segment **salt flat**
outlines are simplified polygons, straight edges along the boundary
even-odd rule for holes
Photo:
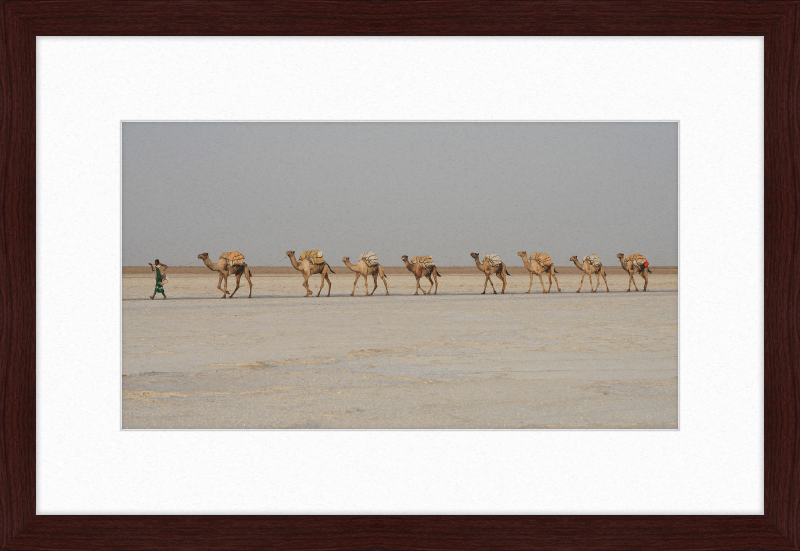
[[[588,293],[588,283],[580,294],[575,293],[581,276],[565,274],[558,278],[563,291],[543,295],[537,277],[528,295],[528,275],[512,275],[505,295],[482,294],[483,274],[442,276],[438,296],[415,296],[413,275],[390,275],[388,298],[379,279],[376,294],[365,298],[362,279],[351,298],[354,277],[344,267],[334,268],[332,297],[303,297],[300,274],[255,276],[253,298],[248,300],[246,283],[233,299],[220,300],[215,275],[171,275],[166,290],[170,300],[149,300],[154,277],[123,276],[122,428],[358,428],[362,429],[613,428],[678,428],[678,275],[653,275],[648,293],[627,292],[627,275],[608,275],[611,292]],[[320,282],[317,275],[309,280],[316,294]]]

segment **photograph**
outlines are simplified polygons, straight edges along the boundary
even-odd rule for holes
[[[679,429],[679,125],[678,121],[125,121],[121,123],[122,266],[121,429],[539,429]]]

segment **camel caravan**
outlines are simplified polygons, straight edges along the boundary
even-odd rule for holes
[[[234,251],[221,254],[216,264],[210,261],[208,252],[197,255],[209,269],[219,273],[217,288],[223,293],[222,298],[232,298],[239,288],[242,275],[246,278],[250,289],[248,298],[252,298],[251,272],[242,253]],[[309,277],[320,274],[320,287],[316,295],[320,296],[326,282],[329,288],[326,297],[330,297],[332,284],[329,275],[335,273],[320,250],[306,250],[295,260],[295,250],[286,252],[293,268],[302,273],[306,298],[313,293],[308,284]],[[364,277],[365,296],[372,296],[378,287],[378,277],[382,279],[387,297],[389,292],[386,274],[375,252],[370,251],[361,254],[356,264],[351,263],[349,256],[342,257],[342,263],[356,275],[350,296],[354,296],[359,278]],[[544,294],[550,293],[554,280],[559,293],[561,289],[556,276],[557,271],[551,257],[547,253],[535,252],[528,255],[526,251],[517,252],[530,276],[529,287],[526,293],[530,294],[532,288],[534,275],[538,276]],[[415,296],[421,290],[424,295],[436,295],[438,291],[438,279],[441,275],[430,255],[413,256],[410,260],[406,254],[400,258],[416,280]],[[504,294],[507,286],[507,276],[511,275],[498,254],[484,254],[482,259],[478,253],[470,253],[478,270],[485,275],[482,295],[486,293],[487,285],[491,285],[493,293],[498,294],[490,276],[496,276],[502,283],[500,294]],[[586,275],[588,277],[591,294],[597,292],[601,276],[608,292],[610,292],[603,263],[597,254],[590,254],[583,257],[579,263],[577,255],[570,258],[581,274],[580,284],[576,292],[580,294]],[[628,293],[632,283],[637,293],[639,290],[633,275],[639,275],[644,281],[643,292],[647,291],[651,271],[648,260],[640,253],[626,255],[619,253],[618,258],[622,267],[629,276]],[[228,276],[235,276],[236,285],[232,293],[228,291]],[[420,282],[423,277],[431,284],[427,291],[421,287]],[[368,279],[371,275],[374,289],[369,290]],[[543,274],[548,277],[548,287],[544,287]]]

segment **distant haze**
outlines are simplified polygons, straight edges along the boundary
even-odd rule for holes
[[[654,265],[678,265],[678,122],[617,123],[515,122],[269,122],[223,123],[123,122],[122,127],[122,219],[123,265],[143,265],[157,258],[169,265],[202,265],[196,255],[207,251],[214,261],[221,252],[239,250],[251,266],[289,266],[286,250],[321,249],[330,264],[340,266],[343,255],[355,262],[362,252],[375,251],[384,266],[402,265],[401,256],[431,254],[439,266],[472,265],[471,253],[498,253],[507,264],[522,266],[517,251],[550,253],[557,265],[569,265],[569,256],[597,253],[606,265],[619,265],[615,254],[641,252]]]

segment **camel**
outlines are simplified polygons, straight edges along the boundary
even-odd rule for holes
[[[629,274],[629,285],[628,292],[630,292],[630,285],[632,282],[637,293],[639,291],[633,276],[637,273],[645,280],[643,291],[645,293],[648,285],[648,273],[652,273],[648,266],[641,264],[637,264],[633,262],[633,258],[637,256],[643,256],[637,253],[624,258],[623,252],[617,255],[623,268]]]
[[[528,259],[526,251],[521,251],[517,253],[522,259],[524,265],[530,274],[530,283],[528,293],[530,293],[534,274],[538,275],[544,293],[549,293],[552,286],[552,280],[555,279],[558,291],[561,292],[561,290],[555,275],[557,272],[553,263],[543,268],[537,261]],[[548,276],[549,284],[548,289],[545,291],[542,278],[542,273],[544,273]]]
[[[588,275],[589,277],[590,288],[592,293],[596,292],[599,287],[599,279],[601,274],[607,288],[607,292],[610,292],[607,284],[606,275],[602,263],[598,266],[594,265],[589,262],[588,257],[585,258],[582,264],[578,263],[577,256],[572,256],[570,259],[582,273],[581,283],[580,283],[579,288],[576,292],[580,293],[585,276]],[[596,275],[596,287],[592,288],[591,276]]]
[[[438,291],[438,277],[442,277],[435,265],[428,267],[426,267],[419,263],[410,264],[407,255],[403,255],[401,258],[407,268],[416,277],[416,289],[414,294],[418,295],[419,290],[423,290],[423,294],[431,295],[431,289],[433,289],[433,294],[436,295]],[[420,279],[423,277],[427,278],[430,283],[431,281],[431,286],[427,292],[420,287]]]
[[[209,269],[219,273],[218,289],[223,292],[223,299],[227,298],[228,293],[227,286],[227,277],[232,275],[236,277],[236,287],[230,297],[232,298],[240,286],[240,280],[242,275],[244,275],[250,287],[250,293],[248,298],[252,298],[252,289],[253,285],[251,281],[251,273],[247,264],[238,264],[233,266],[229,266],[225,258],[220,258],[215,264],[210,261],[208,253],[201,253],[198,256]],[[224,278],[225,284],[224,290],[221,286]]]
[[[327,273],[335,273],[331,268],[327,262],[320,264],[315,264],[308,259],[304,259],[298,263],[295,257],[295,251],[287,251],[286,253],[290,260],[294,268],[302,273],[304,277],[303,285],[307,290],[305,297],[313,294],[308,285],[308,280],[311,275],[317,274],[321,274],[321,285],[316,297],[319,297],[326,280],[328,283],[328,297],[330,296],[331,286],[331,282]]]
[[[345,256],[342,260],[348,268],[357,274],[354,283],[353,290],[350,295],[354,297],[355,287],[360,276],[364,276],[366,296],[371,296],[375,291],[377,287],[377,277],[380,276],[386,289],[386,295],[389,296],[388,287],[384,271],[380,263],[370,267],[362,257],[357,264],[353,265],[350,261],[349,257]],[[370,293],[368,289],[368,275],[372,275],[374,282],[374,287],[372,292]]]
[[[486,291],[486,284],[490,282],[494,294],[498,294],[497,293],[490,278],[491,275],[496,275],[504,283],[500,294],[504,294],[507,282],[506,281],[506,275],[510,275],[505,264],[502,262],[496,266],[492,266],[488,261],[483,264],[478,261],[479,256],[478,253],[470,253],[475,261],[477,268],[485,274],[486,278],[483,293],[484,295]]]

